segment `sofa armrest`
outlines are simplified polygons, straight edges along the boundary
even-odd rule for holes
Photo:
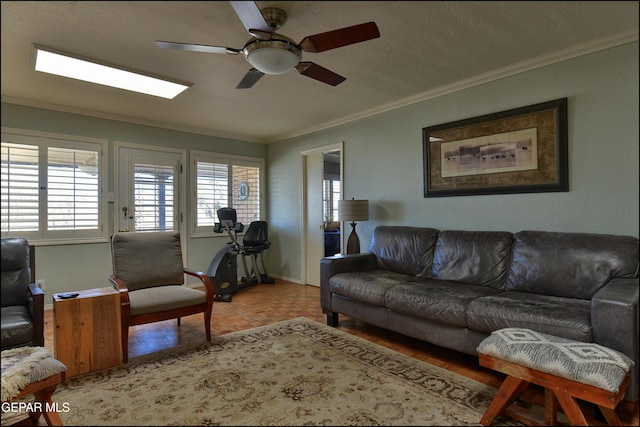
[[[329,279],[333,276],[340,273],[347,272],[369,271],[376,269],[376,258],[374,254],[370,253],[360,253],[356,254],[343,254],[322,258],[320,262],[320,280],[321,306],[325,314],[331,314],[331,293],[329,285]]]
[[[637,378],[629,384],[628,395],[638,396],[638,376],[639,360],[638,339],[639,327],[638,308],[640,279],[617,278],[612,280],[595,294],[591,301],[591,320],[594,342],[621,352],[631,358],[635,364],[632,370],[632,379]]]

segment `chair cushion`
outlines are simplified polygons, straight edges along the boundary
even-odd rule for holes
[[[1,353],[1,393],[3,402],[7,401],[18,395],[21,390],[28,385],[59,373],[66,372],[66,367],[63,363],[52,357],[50,351],[43,347],[22,347],[14,349],[4,350]]]
[[[259,248],[264,246],[269,243],[268,238],[268,223],[265,221],[254,221],[250,223],[250,224],[243,238],[243,245],[246,249],[248,247]]]
[[[0,254],[1,272],[1,303],[2,307],[17,305],[28,305],[28,285],[30,281],[30,274],[29,263],[30,251],[28,241],[23,238],[6,238],[1,240],[1,250]]]
[[[581,383],[589,385],[615,393],[619,392],[619,387],[624,378],[634,364],[626,355],[606,347],[593,343],[587,343],[570,340],[521,328],[505,328],[494,332],[479,344],[477,352],[540,371]]]
[[[3,349],[8,348],[32,344],[33,338],[34,327],[28,307],[20,305],[19,306],[1,307],[1,345]]]
[[[129,291],[167,285],[180,285],[184,283],[183,266],[180,237],[179,232],[126,232],[113,235],[111,243],[112,247],[113,274],[125,282]]]
[[[170,310],[206,303],[206,292],[178,285],[171,285],[159,287],[141,289],[129,292],[130,304],[130,315],[133,316]]]

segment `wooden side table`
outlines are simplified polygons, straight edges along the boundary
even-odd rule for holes
[[[78,297],[65,299],[59,294],[53,294],[54,326],[54,341],[55,357],[67,366],[66,378],[73,376],[119,365],[122,363],[120,300],[119,294],[113,287],[100,288],[78,291]]]

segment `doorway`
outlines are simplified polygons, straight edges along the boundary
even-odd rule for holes
[[[337,205],[342,196],[342,143],[302,152],[302,176],[303,180],[302,211],[302,270],[304,283],[316,286],[320,286],[320,259],[326,256],[341,252],[341,235],[340,224],[337,220]]]
[[[185,205],[184,197],[186,192],[185,181],[183,177],[183,164],[184,152],[180,150],[165,150],[149,147],[129,146],[116,142],[116,155],[118,159],[115,172],[115,188],[117,188],[117,196],[114,201],[114,231],[179,231],[184,244],[185,231],[183,210]],[[186,258],[186,247],[183,251]]]
[[[332,256],[341,252],[341,232],[340,223],[338,220],[338,202],[342,197],[342,189],[340,151],[330,151],[323,154],[323,183],[322,187],[323,201],[322,199],[324,242],[324,256]]]

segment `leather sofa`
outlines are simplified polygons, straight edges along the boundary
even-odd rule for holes
[[[374,231],[368,253],[331,256],[321,259],[321,305],[329,326],[337,326],[341,314],[441,346],[474,355],[479,344],[493,331],[507,327],[528,328],[539,332],[584,342],[593,342],[624,353],[635,362],[625,400],[635,401],[638,395],[638,349],[639,243],[636,237],[600,234],[523,231],[516,233],[497,231],[462,231],[402,226],[378,226]]]
[[[44,346],[44,292],[34,284],[34,248],[29,246],[28,241],[23,238],[3,238],[1,242],[1,346],[3,350],[15,347],[30,346]]]

